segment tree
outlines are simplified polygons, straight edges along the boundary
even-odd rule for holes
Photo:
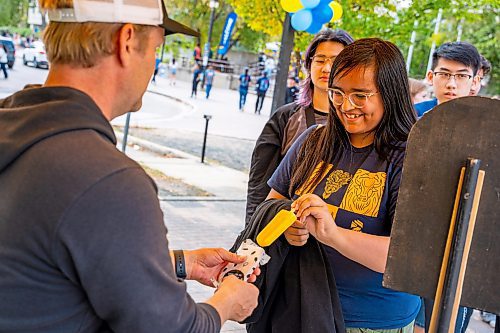
[[[29,0],[0,0],[0,26],[25,26],[27,19],[27,15]]]
[[[201,33],[201,37],[198,42],[202,45],[207,41],[210,18],[210,9],[208,0],[175,0],[167,2],[169,15],[178,20],[185,23]],[[265,32],[252,30],[248,24],[249,21],[236,12],[239,16],[237,23],[233,32],[232,41],[230,47],[238,45],[250,51],[257,51],[265,42],[268,37]],[[231,1],[219,0],[219,6],[215,11],[211,43],[212,49],[218,44],[224,25],[226,17],[233,9]],[[189,43],[193,45],[192,39]]]
[[[236,12],[248,26],[250,28],[255,31],[259,31],[264,33],[276,40],[281,36],[284,19],[284,12],[277,0],[228,0]]]
[[[457,27],[462,22],[463,32],[462,39],[474,44],[482,54],[492,62],[493,66],[498,66],[498,41],[499,33],[496,27],[499,17],[499,10],[500,2],[496,0],[423,0],[408,2],[405,7],[401,1],[393,0],[339,0],[343,8],[344,13],[342,19],[328,24],[329,28],[341,28],[349,32],[354,38],[377,37],[391,41],[397,45],[406,58],[410,42],[411,31],[416,30],[417,36],[410,75],[417,78],[424,78],[432,42],[435,41],[438,46],[444,42],[457,40]],[[233,5],[238,15],[248,22],[249,27],[257,31],[261,31],[267,34],[272,38],[276,38],[281,34],[284,15],[284,11],[277,0],[227,0]],[[304,51],[313,36],[304,32],[296,34],[295,47],[296,51]],[[494,68],[491,77],[488,88],[489,94],[499,94],[499,70]],[[443,18],[438,35],[433,35],[437,13],[440,7],[443,11]],[[418,21],[418,27],[414,28],[414,21]]]

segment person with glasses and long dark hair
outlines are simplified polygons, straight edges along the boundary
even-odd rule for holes
[[[298,101],[283,106],[277,109],[265,126],[257,141],[253,152],[248,185],[246,215],[246,223],[248,223],[256,208],[266,197],[270,189],[267,182],[294,141],[308,128],[316,124],[325,124],[329,110],[327,93],[328,85],[328,79],[333,61],[338,54],[348,45],[355,40],[344,30],[337,30],[325,29],[316,34],[306,50],[304,65],[306,76],[302,83]]]
[[[420,305],[420,297],[384,288],[382,284],[390,240],[390,234],[398,193],[407,138],[416,117],[411,101],[404,59],[399,49],[392,43],[375,38],[360,39],[348,46],[335,58],[328,81],[329,113],[326,125],[310,128],[297,139],[268,183],[272,189],[267,198],[294,199],[292,206],[298,219],[285,233],[286,239],[291,246],[305,246],[310,234],[322,243],[336,280],[347,333],[364,332],[368,329],[378,332],[413,332],[413,322]],[[312,284],[303,288],[315,288]]]

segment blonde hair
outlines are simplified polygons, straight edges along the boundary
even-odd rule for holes
[[[71,64],[87,68],[93,67],[102,58],[113,54],[115,52],[117,32],[125,25],[121,23],[96,23],[92,22],[84,23],[72,23],[50,22],[44,31],[43,38],[45,44],[48,60],[53,64]],[[39,0],[40,6],[43,10],[62,8],[73,8],[73,0]],[[151,26],[133,24],[136,34],[140,35],[139,49],[145,49],[147,42],[147,35],[150,30]]]
[[[73,1],[71,0],[39,0],[39,4],[40,8],[45,9],[68,8],[73,8]]]

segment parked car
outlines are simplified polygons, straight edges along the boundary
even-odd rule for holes
[[[8,66],[9,68],[13,68],[15,61],[15,52],[16,52],[13,40],[11,38],[0,36],[0,45],[5,46],[7,53],[8,62]]]
[[[29,62],[35,67],[42,67],[49,68],[49,63],[47,59],[44,43],[40,41],[35,41],[27,48],[25,48],[23,56],[23,64],[27,66]]]

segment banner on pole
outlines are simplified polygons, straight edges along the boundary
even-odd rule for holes
[[[217,53],[220,55],[224,55],[228,52],[230,43],[231,35],[237,20],[237,14],[233,12],[232,12],[227,16],[226,20],[219,45]]]

